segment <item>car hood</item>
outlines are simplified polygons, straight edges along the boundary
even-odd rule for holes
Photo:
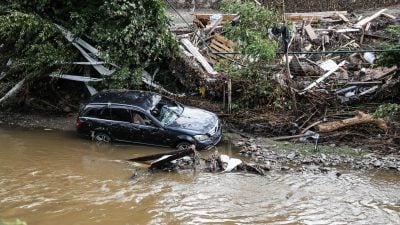
[[[172,123],[167,127],[169,128],[182,130],[181,129],[189,130],[197,134],[204,134],[206,133],[214,127],[218,119],[218,117],[213,113],[200,109],[192,107],[186,106],[185,105],[184,110],[180,116]]]

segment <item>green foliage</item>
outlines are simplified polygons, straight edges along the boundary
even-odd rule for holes
[[[87,40],[90,36],[90,42],[100,49],[103,57],[106,61],[114,63],[121,67],[112,80],[114,87],[123,87],[128,88],[137,87],[140,83],[140,74],[137,72],[150,65],[157,63],[174,53],[175,42],[168,29],[169,20],[165,12],[165,6],[162,0],[95,0],[91,1],[71,0],[62,1],[40,0],[8,0],[0,4],[0,43],[4,43],[9,53],[1,55],[0,66],[5,64],[10,57],[15,60],[11,73],[20,75],[27,74],[31,77],[44,76],[56,70],[66,70],[73,69],[72,66],[63,65],[58,62],[78,61],[81,57],[77,50],[69,44],[52,23],[57,23]]]
[[[280,21],[277,11],[265,8],[265,7],[256,5],[253,1],[224,1],[221,8],[225,13],[240,14],[240,23],[232,26],[230,25],[226,26],[228,37],[239,45],[239,50],[246,55],[251,56],[252,60],[259,60],[265,62],[270,62],[274,59],[278,45],[276,41],[268,39],[268,29]]]
[[[12,61],[9,73],[19,77],[25,77],[31,80],[39,76],[44,75],[56,66],[57,63],[61,61],[68,61],[71,55],[73,55],[66,47],[64,43],[63,37],[53,25],[53,24],[45,20],[34,14],[24,13],[16,11],[10,11],[9,13],[0,17],[0,43],[4,43],[2,54],[0,56],[0,61],[3,66],[11,57]]]
[[[225,35],[237,44],[237,50],[241,52],[244,56],[240,61],[247,66],[240,66],[233,62],[225,60],[221,61],[217,66],[217,70],[223,71],[229,75],[239,87],[236,88],[236,102],[239,107],[251,107],[259,105],[268,105],[274,107],[282,108],[288,106],[287,102],[282,101],[284,98],[284,94],[277,83],[272,78],[272,72],[266,68],[267,64],[271,63],[275,60],[278,47],[278,43],[274,40],[270,40],[268,36],[268,30],[274,26],[281,23],[277,10],[265,8],[264,6],[259,6],[252,1],[224,1],[221,8],[225,13],[240,14],[240,22],[234,25],[228,24],[224,26],[227,31]]]
[[[399,51],[385,52],[380,54],[377,60],[377,64],[381,66],[391,66],[395,65],[400,66],[400,61],[398,60],[400,57],[400,45],[397,43],[384,43],[382,47],[385,49],[399,49]],[[388,31],[391,36],[395,39],[400,40],[400,25],[390,25],[386,30]]]
[[[395,117],[400,111],[400,104],[389,103],[387,104],[380,105],[374,113],[373,116],[377,118],[382,118],[388,120],[393,120]]]
[[[396,38],[400,38],[400,25],[389,25],[386,30]]]

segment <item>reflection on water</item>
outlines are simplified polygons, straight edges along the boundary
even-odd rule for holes
[[[400,224],[400,177],[398,173],[380,171],[367,173],[359,171],[340,171],[344,174],[338,178],[335,174],[293,174],[270,172],[264,177],[256,175],[239,173],[217,174],[182,171],[178,173],[163,173],[149,174],[144,167],[124,161],[124,159],[170,150],[149,147],[126,145],[114,145],[98,146],[86,140],[77,138],[73,132],[31,130],[27,131],[11,129],[0,129],[0,218],[11,219],[19,218],[25,220],[29,225],[38,224],[201,224],[321,224]],[[232,155],[237,153],[227,144],[219,147],[219,151]],[[133,173],[140,174],[134,179],[130,179]]]

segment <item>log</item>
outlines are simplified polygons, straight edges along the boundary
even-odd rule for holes
[[[355,117],[342,120],[338,121],[329,122],[320,124],[316,127],[319,132],[324,133],[335,131],[342,128],[356,125],[360,124],[371,123],[375,124],[377,126],[382,129],[386,131],[388,127],[386,123],[383,119],[379,119],[373,118],[373,116],[369,114],[364,113],[360,111],[357,111],[357,113]]]

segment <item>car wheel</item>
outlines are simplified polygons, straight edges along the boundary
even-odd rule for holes
[[[191,144],[192,143],[190,143],[186,141],[182,141],[178,143],[176,147],[178,150],[183,150],[188,149]]]
[[[96,133],[94,136],[93,140],[97,143],[101,144],[102,143],[110,143],[111,141],[111,139],[109,135],[104,133]]]

